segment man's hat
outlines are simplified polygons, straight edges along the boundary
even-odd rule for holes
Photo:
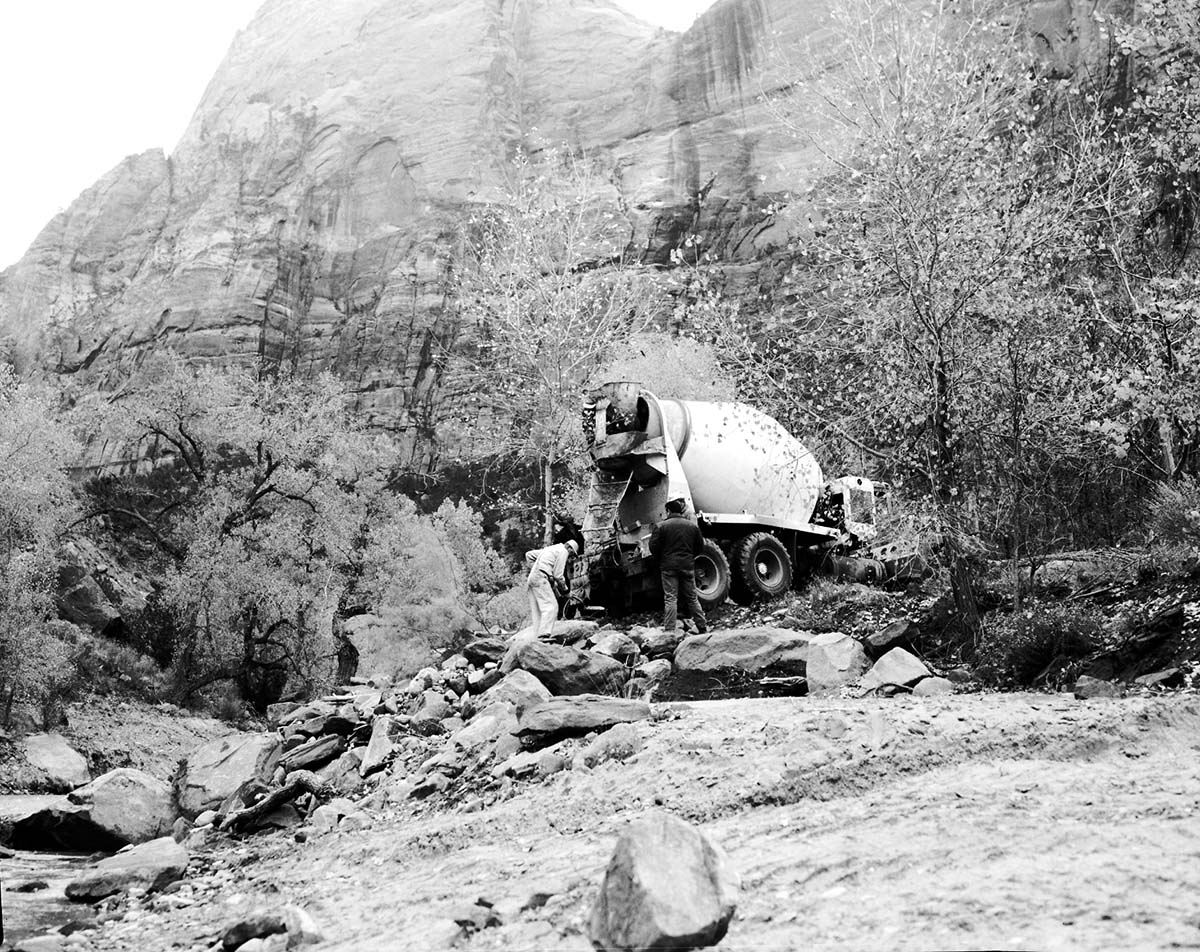
[[[566,542],[565,545],[570,548],[573,554],[578,554],[580,550],[579,544],[576,540],[572,539]]]

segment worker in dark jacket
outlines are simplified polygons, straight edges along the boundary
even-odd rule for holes
[[[663,627],[664,631],[674,631],[676,624],[677,614],[681,605],[684,615],[692,619],[699,632],[706,632],[707,626],[696,589],[694,571],[694,561],[703,551],[704,539],[698,526],[686,517],[686,500],[674,499],[667,503],[667,518],[654,529],[650,543],[651,553],[658,561],[664,598]]]

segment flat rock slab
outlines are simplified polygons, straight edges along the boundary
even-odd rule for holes
[[[564,736],[582,734],[605,729],[619,723],[630,723],[649,718],[651,711],[648,703],[596,695],[581,695],[572,697],[559,697],[525,710],[518,719],[517,734],[528,744],[538,744]]]
[[[69,899],[80,901],[96,901],[136,886],[152,891],[161,889],[183,876],[189,860],[188,852],[170,837],[163,837],[127,849],[101,861],[92,869],[67,885],[66,894]]]
[[[719,847],[697,828],[667,813],[653,813],[635,821],[620,835],[595,904],[589,932],[594,947],[609,952],[632,952],[636,950],[694,949],[717,944],[725,935],[736,908],[740,879]]]
[[[674,664],[677,671],[712,671],[733,669],[755,674],[769,670],[781,674],[803,674],[806,667],[810,642],[814,636],[810,632],[764,626],[744,629],[718,630],[687,637],[680,642],[674,653]]]
[[[288,752],[281,757],[279,762],[285,769],[290,770],[320,766],[341,755],[346,749],[346,738],[338,734],[330,734],[313,738]]]
[[[178,786],[178,802],[180,809],[186,816],[193,817],[207,809],[215,809],[249,780],[257,779],[265,783],[270,779],[279,761],[282,748],[280,738],[276,734],[241,733],[214,740],[193,751],[186,759],[185,767]]]

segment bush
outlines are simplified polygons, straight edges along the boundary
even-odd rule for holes
[[[891,602],[891,596],[881,589],[857,583],[835,581],[827,577],[815,577],[804,589],[792,612],[802,627],[815,631],[850,630]]]
[[[1150,532],[1150,544],[1149,561],[1154,568],[1176,569],[1179,563],[1200,551],[1200,482],[1191,478],[1183,478],[1172,484],[1159,484],[1152,493],[1146,517]]]
[[[1104,646],[1104,629],[1100,617],[1093,609],[1079,605],[1049,602],[1029,602],[1023,611],[989,618],[976,658],[978,671],[989,675],[986,679],[1002,687],[1044,687],[1058,688],[1073,680],[1087,661]]]

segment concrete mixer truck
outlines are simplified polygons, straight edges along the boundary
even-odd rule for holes
[[[883,582],[913,573],[917,558],[911,545],[876,545],[876,497],[881,487],[864,477],[846,476],[826,481],[813,454],[771,417],[744,404],[661,399],[634,382],[613,382],[585,395],[582,424],[593,465],[584,527],[586,572],[577,572],[573,598],[603,604],[611,611],[627,610],[639,595],[653,593],[659,586],[657,567],[650,556],[649,541],[654,524],[665,518],[665,503],[683,497],[696,514],[707,543],[696,563],[697,588],[706,611],[731,596],[742,603],[784,594],[797,578],[819,571],[862,582]]]

